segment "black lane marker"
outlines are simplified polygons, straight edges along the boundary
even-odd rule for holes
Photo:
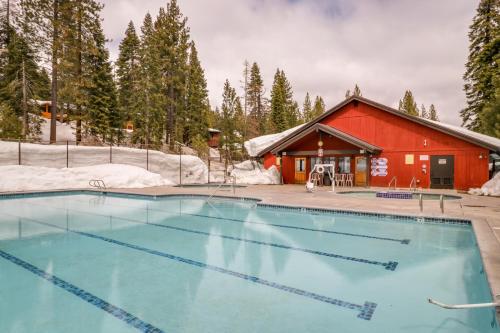
[[[116,318],[136,328],[140,331],[150,333],[162,333],[164,331],[144,321],[124,310],[70,283],[31,264],[4,251],[0,250],[0,257],[1,257],[19,266],[44,279],[87,302],[104,311],[110,314]]]
[[[114,217],[114,219],[128,221],[139,224],[152,226],[184,232],[202,235],[212,237],[216,237],[260,245],[270,246],[272,247],[303,252],[318,255],[361,263],[381,266],[390,271],[394,271],[398,265],[398,262],[390,261],[386,263],[373,260],[342,255],[328,252],[318,251],[310,249],[296,247],[280,244],[249,239],[219,234],[212,234],[207,232],[179,227],[149,222],[144,222],[137,220],[121,217]],[[48,206],[49,208],[56,209],[62,209],[92,216],[109,217],[109,215],[97,214],[70,208],[56,208],[52,206]],[[47,208],[46,204],[44,207]]]
[[[326,230],[303,227],[288,225],[277,224],[258,222],[249,221],[238,219],[198,214],[182,213],[175,213],[159,209],[146,208],[138,207],[133,207],[141,210],[145,210],[161,212],[166,213],[173,215],[186,215],[191,216],[202,217],[219,220],[233,222],[254,224],[259,225],[271,226],[289,229],[293,229],[300,230],[333,234],[363,238],[397,242],[406,245],[410,244],[410,239],[401,239],[386,237],[371,236],[371,235],[342,232],[335,231],[331,230]],[[106,203],[106,205],[118,207],[126,207],[122,205],[113,204]]]
[[[362,305],[356,304],[315,293],[269,281],[258,277],[234,271],[186,258],[155,250],[150,249],[109,238],[89,233],[72,230],[36,220],[17,216],[19,218],[39,224],[74,233],[83,236],[104,241],[110,243],[150,254],[209,270],[214,271],[238,278],[251,282],[281,290],[293,294],[310,298],[315,300],[345,308],[359,311],[357,317],[366,320],[370,320],[373,314],[377,304],[372,302],[366,302]]]

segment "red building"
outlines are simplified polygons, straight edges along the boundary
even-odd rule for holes
[[[303,126],[259,152],[257,157],[262,157],[266,168],[276,165],[280,169],[284,183],[304,183],[314,164],[319,162],[328,163],[335,161],[336,173],[353,173],[355,186],[372,186],[387,187],[395,177],[398,187],[409,187],[414,178],[418,188],[453,188],[463,190],[480,186],[489,179],[489,153],[500,153],[500,140],[452,126],[405,114],[397,110],[358,96],[352,96]]]

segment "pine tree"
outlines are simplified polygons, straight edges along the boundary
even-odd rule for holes
[[[189,29],[187,26],[187,18],[184,17],[180,10],[176,0],[170,0],[166,8],[160,8],[159,13],[154,25],[154,32],[159,54],[164,92],[166,97],[166,122],[165,126],[166,138],[171,148],[174,147],[175,140],[182,141],[185,139],[183,122],[186,120],[185,107],[186,84],[188,61],[189,37]]]
[[[314,117],[312,111],[312,106],[310,97],[308,92],[307,91],[303,105],[303,113],[304,121],[307,122],[308,122],[315,118]]]
[[[249,116],[249,134],[248,132],[249,138],[266,134],[267,115],[265,111],[264,98],[264,89],[263,82],[258,64],[255,62],[251,65],[249,83],[247,88],[247,92]]]
[[[208,127],[207,114],[209,109],[207,85],[202,67],[198,58],[198,54],[194,43],[192,41],[189,54],[189,69],[187,81],[186,111],[187,117],[185,125],[188,136],[188,142],[191,142],[193,138],[197,137],[206,141],[208,133]]]
[[[357,84],[355,84],[355,87],[353,92],[353,96],[356,96],[361,97],[362,95],[361,91]]]
[[[434,105],[432,104],[431,103],[429,110],[429,115],[428,119],[435,121],[439,121],[439,119],[437,115],[437,112]]]
[[[500,50],[500,2],[497,0],[481,0],[478,6],[476,14],[470,27],[469,36],[469,56],[466,65],[466,71],[463,77],[465,81],[464,89],[466,94],[467,102],[467,107],[460,112],[463,121],[463,125],[470,129],[484,133],[494,135],[495,123],[488,122],[484,122],[487,118],[482,117],[485,106],[490,103],[494,103],[495,97],[495,92],[498,88],[499,80],[494,78],[499,76]]]
[[[418,116],[419,115],[419,111],[417,105],[417,104],[414,99],[412,92],[409,90],[407,90],[402,100],[399,101],[399,110],[404,113],[414,116]]]
[[[128,120],[135,118],[137,113],[141,112],[141,106],[139,103],[139,96],[141,88],[140,83],[140,42],[132,21],[130,21],[126,30],[124,38],[119,45],[119,55],[116,64],[116,74],[118,86],[117,94],[118,98],[118,109],[123,119]]]
[[[141,111],[133,115],[134,130],[132,138],[132,142],[139,142],[156,146],[160,145],[164,138],[166,98],[163,88],[160,57],[151,16],[149,13],[145,17],[141,28],[140,53],[140,86],[139,103],[141,106]]]
[[[429,119],[429,114],[426,109],[423,103],[421,106],[420,113],[420,117],[425,119]]]
[[[22,124],[12,108],[8,104],[1,102],[0,105],[0,138],[4,138],[13,139],[21,138],[22,130]]]
[[[495,79],[496,80],[495,85],[496,87],[494,100],[487,103],[483,109],[483,111],[481,114],[481,120],[483,124],[487,124],[488,126],[487,134],[500,138],[500,76],[497,75]]]
[[[116,93],[116,88],[113,79],[111,65],[109,59],[109,54],[105,46],[105,38],[99,23],[94,33],[94,37],[96,49],[93,54],[88,55],[88,61],[92,84],[87,92],[88,98],[88,104],[86,107],[86,129],[90,135],[101,138],[102,141],[107,141],[112,143],[121,141],[121,128],[123,121],[117,108]]]
[[[274,130],[280,132],[297,125],[299,122],[298,104],[293,99],[293,93],[291,85],[286,77],[284,71],[278,69],[275,75],[273,86],[271,93],[271,120]]]
[[[321,96],[316,96],[312,112],[312,115],[313,119],[319,116],[324,113],[326,108],[325,105],[325,104]]]
[[[222,133],[221,136],[221,146],[224,148],[226,164],[227,165],[228,160],[232,158],[234,151],[236,141],[237,143],[236,129],[236,115],[241,112],[241,104],[234,88],[232,88],[228,80],[226,79],[223,90],[221,110],[220,115],[220,122],[219,126]]]

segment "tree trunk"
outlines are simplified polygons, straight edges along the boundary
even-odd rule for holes
[[[57,82],[58,54],[58,37],[59,31],[58,26],[59,0],[54,0],[53,5],[53,22],[52,51],[52,72],[51,79],[52,77],[51,94],[51,112],[50,135],[50,143],[56,143],[56,128],[57,106],[57,100],[58,86]]]
[[[82,138],[82,107],[81,102],[80,95],[82,88],[82,6],[79,0],[78,17],[78,25],[77,48],[78,59],[77,66],[78,86],[77,101],[78,99],[77,106],[77,111],[76,132],[76,141],[77,143],[81,142]]]
[[[23,114],[23,126],[22,135],[25,140],[27,136],[29,129],[28,109],[27,100],[27,88],[25,64],[24,58],[22,61],[22,92],[23,98],[22,102]]]

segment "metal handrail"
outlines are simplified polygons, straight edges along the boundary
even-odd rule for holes
[[[397,177],[395,176],[394,175],[389,183],[388,187],[391,188],[391,185],[394,180],[394,189],[396,189],[397,183]]]
[[[428,302],[446,309],[468,309],[473,308],[494,307],[500,307],[500,302],[480,303],[471,304],[467,304],[451,305],[439,302],[430,298],[428,298]],[[497,297],[499,296],[498,294]]]
[[[410,190],[415,191],[416,191],[417,188],[416,177],[414,176],[411,181],[410,184]]]
[[[89,181],[89,185],[92,187],[94,187],[100,189],[106,189],[106,186],[103,180],[99,179],[93,179]]]
[[[225,174],[224,181],[224,182],[218,185],[216,189],[213,192],[207,199],[206,201],[208,202],[211,198],[213,198],[215,194],[219,191],[221,187],[227,183],[227,179],[232,179],[231,185],[233,192],[233,196],[235,193],[236,181],[236,177],[234,176],[226,176]]]

